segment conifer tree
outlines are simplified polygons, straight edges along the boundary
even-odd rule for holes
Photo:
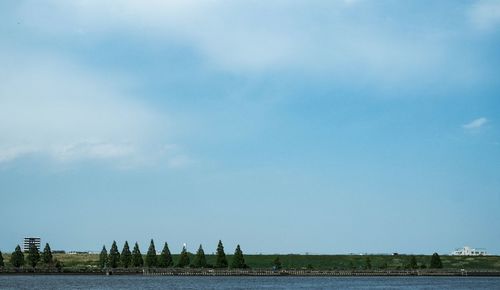
[[[371,261],[370,257],[366,257],[365,264],[365,268],[366,270],[370,270],[372,268]]]
[[[145,261],[146,266],[150,268],[152,267],[156,267],[157,265],[157,259],[155,247],[153,239],[151,239],[150,245],[148,249]]]
[[[409,267],[411,269],[417,269],[418,267],[417,261],[415,256],[413,255],[410,256]]]
[[[178,265],[177,263],[177,267],[182,268],[189,266],[190,262],[190,259],[185,246],[184,245],[180,255]]]
[[[167,268],[173,266],[173,261],[171,253],[168,246],[167,242],[165,242],[164,245],[163,249],[160,256],[158,258],[158,266],[163,268]]]
[[[436,269],[441,268],[443,268],[442,262],[439,255],[437,253],[433,253],[432,257],[431,258],[430,264],[430,268]]]
[[[350,261],[349,264],[349,265],[348,269],[352,269],[352,270],[356,269],[356,267],[353,262],[354,261]]]
[[[222,243],[220,239],[219,241],[216,253],[216,263],[215,267],[218,268],[227,268],[228,266],[228,264],[224,250],[223,244]]]
[[[59,270],[60,271],[62,269],[63,265],[62,261],[61,263],[56,257],[53,262],[54,262],[54,264],[55,268]]]
[[[124,247],[123,247],[121,255],[121,264],[124,268],[128,268],[130,266],[132,258],[132,255],[129,248],[128,241],[125,241]]]
[[[199,249],[198,249],[193,263],[194,267],[199,268],[205,268],[207,265],[205,254],[201,244],[200,243]]]
[[[42,262],[47,265],[52,265],[53,261],[53,257],[50,246],[47,242],[42,253]]]
[[[25,262],[24,255],[19,245],[17,245],[14,252],[11,254],[11,258],[10,261],[13,266],[17,268],[24,266]]]
[[[278,270],[282,268],[282,264],[280,260],[279,256],[276,256],[276,257],[273,262],[273,268],[276,270]]]
[[[120,254],[115,240],[113,243],[110,249],[109,255],[108,258],[108,265],[112,268],[116,268],[119,266],[120,258]]]
[[[139,247],[138,243],[136,241],[132,254],[132,263],[133,267],[142,267],[144,263],[144,261],[141,253]]]
[[[40,260],[40,255],[39,251],[37,247],[34,243],[31,243],[29,247],[27,258],[29,265],[35,268],[38,263]]]
[[[107,250],[104,244],[103,247],[99,257],[99,265],[102,269],[103,268],[107,267],[108,263],[108,255]]]
[[[0,252],[0,268],[3,267],[4,267],[4,260],[1,250]]]
[[[239,244],[238,246],[237,244],[231,265],[231,268],[240,269],[246,268],[247,266],[245,263],[245,262],[242,251]]]

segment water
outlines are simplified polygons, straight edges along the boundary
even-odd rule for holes
[[[0,275],[0,289],[500,289],[500,277],[189,277],[167,276],[76,276],[71,275],[37,276],[4,276]]]

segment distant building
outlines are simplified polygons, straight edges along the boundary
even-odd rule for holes
[[[25,252],[29,251],[31,244],[34,244],[40,252],[41,239],[38,237],[25,237],[24,240],[23,249]]]
[[[94,254],[98,254],[101,252],[91,251],[69,251],[68,254],[71,255],[79,255]]]
[[[486,251],[483,249],[477,249],[466,246],[462,247],[464,248],[458,249],[457,249],[451,253],[451,255],[458,256],[481,256],[488,255]]]

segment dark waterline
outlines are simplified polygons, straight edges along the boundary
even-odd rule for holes
[[[500,289],[500,277],[187,277],[165,276],[154,277],[148,276],[75,276],[71,275],[65,276],[30,276],[22,275],[20,276],[0,276],[0,289],[137,289],[369,289]]]

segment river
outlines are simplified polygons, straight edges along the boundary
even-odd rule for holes
[[[0,289],[126,289],[250,289],[500,289],[500,277],[189,277],[167,276],[112,276],[38,275],[34,276],[26,275],[0,275]]]

